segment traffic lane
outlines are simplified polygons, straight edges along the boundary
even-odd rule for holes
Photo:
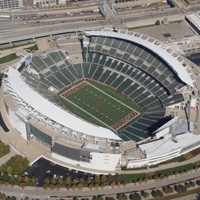
[[[155,5],[143,7],[142,6],[138,7],[130,7],[132,6],[127,7],[123,7],[117,8],[117,9],[119,13],[119,14],[123,14],[125,12],[127,15],[127,12],[141,13],[142,12],[150,12],[154,11],[157,12],[159,10],[168,10],[172,8],[167,4],[160,4],[159,7],[155,6]]]
[[[94,15],[101,15],[98,10],[92,11],[94,10],[87,10],[86,12],[86,9],[83,13],[83,11],[79,12],[75,13],[77,12],[68,12],[57,14],[48,14],[40,15],[29,17],[25,17],[23,16],[15,18],[15,21],[28,21],[43,20],[47,20],[56,19],[54,20],[61,18],[69,18],[81,16],[81,17],[85,16],[85,17],[89,15],[93,16]]]
[[[127,22],[137,21],[145,19],[157,18],[162,17],[166,17],[168,16],[180,14],[181,13],[177,10],[174,10],[169,12],[165,13],[167,12],[152,14],[144,14],[143,16],[129,17],[129,16],[121,18],[125,24]]]
[[[89,12],[84,11],[86,12],[81,11],[83,12],[76,12],[78,13],[72,12],[68,12],[57,14],[47,14],[35,16],[34,17],[20,18],[17,20],[30,20],[28,21],[41,20],[41,19],[44,20],[55,19],[64,18],[68,18],[80,16],[83,17],[81,16],[95,15],[99,14],[99,15],[101,14],[97,11],[94,12],[93,10],[86,10]]]

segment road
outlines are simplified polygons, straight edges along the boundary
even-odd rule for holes
[[[118,15],[118,21],[116,22],[115,16],[112,20],[108,19],[107,21],[102,19],[101,21],[97,20],[93,21],[89,21],[88,19],[98,19],[103,18],[99,12],[91,12],[85,13],[86,9],[93,11],[97,9],[100,1],[90,3],[90,7],[85,7],[80,2],[81,7],[71,7],[63,9],[49,10],[48,9],[42,10],[27,11],[20,12],[21,15],[16,11],[12,13],[4,13],[7,14],[12,14],[15,16],[19,16],[19,18],[13,21],[9,20],[0,20],[0,44],[12,42],[18,40],[31,39],[37,37],[48,36],[52,35],[56,30],[56,34],[59,34],[75,31],[85,30],[85,23],[82,23],[87,21],[87,30],[91,29],[100,28],[105,28],[108,24],[112,29],[112,22],[114,22],[120,27],[120,23],[124,24],[128,24],[132,22],[138,22],[151,19],[153,20],[162,19],[166,17],[175,16],[179,15],[183,17],[186,13],[191,12],[192,7],[184,10],[180,8],[169,8],[163,9],[153,10],[145,7],[140,9],[139,13],[135,12],[131,7],[132,12]],[[200,8],[200,6],[196,6],[195,9]],[[130,7],[126,7],[125,11]],[[164,8],[167,6],[164,4]],[[35,30],[37,26],[37,32]]]
[[[153,188],[161,188],[164,186],[182,182],[193,179],[200,176],[200,170],[199,168],[196,172],[195,170],[189,172],[186,174],[176,176],[174,175],[166,179],[155,181],[156,180],[151,180],[146,183],[138,184],[139,183],[135,184],[132,183],[128,184],[124,187],[125,186],[117,187],[113,188],[109,186],[102,189],[97,189],[99,190],[93,189],[91,190],[87,188],[85,188],[82,190],[68,190],[64,188],[59,190],[60,191],[54,190],[44,190],[43,188],[35,187],[27,187],[24,189],[19,188],[18,186],[14,186],[13,188],[10,187],[0,186],[0,190],[7,195],[20,197],[23,194],[24,197],[27,196],[30,198],[40,198],[38,199],[48,198],[48,196],[78,196],[85,197],[97,195],[105,195],[112,194],[125,193],[129,192],[147,190]]]

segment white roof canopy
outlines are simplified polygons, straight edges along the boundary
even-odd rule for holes
[[[17,95],[21,98],[29,105],[34,109],[43,115],[58,123],[75,131],[88,135],[101,138],[115,140],[122,140],[116,134],[109,129],[94,125],[77,117],[58,107],[43,97],[26,84],[23,79],[22,79],[18,70],[11,68],[9,68],[8,73],[8,78],[11,86]]]
[[[109,31],[88,31],[84,32],[88,35],[101,36],[116,38],[133,42],[142,46],[143,46],[156,54],[166,62],[177,74],[182,81],[188,85],[192,87],[194,87],[194,82],[191,78],[185,67],[177,59],[164,49],[157,45],[146,40],[140,38],[133,35],[129,35],[121,33]]]

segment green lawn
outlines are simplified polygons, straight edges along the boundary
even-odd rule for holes
[[[4,47],[0,48],[0,51],[3,50],[11,49],[19,47],[28,45],[33,44],[35,44],[35,42],[26,42],[28,43],[19,44],[15,45],[17,44],[14,44],[11,46]]]
[[[11,53],[13,54],[10,54],[1,58],[0,59],[0,64],[2,64],[13,60],[18,58],[16,54],[15,53]]]
[[[32,52],[33,50],[36,51],[38,50],[38,47],[36,43],[35,45],[34,45],[30,47],[24,48],[24,50],[26,50],[28,52]]]
[[[84,119],[91,122],[101,126],[107,127],[111,127],[115,130],[119,129],[125,126],[128,122],[132,121],[141,114],[140,108],[130,99],[109,87],[96,82],[91,81],[87,81],[87,85],[79,90],[68,96],[63,98],[61,94],[66,94],[66,91],[62,92],[59,97],[65,106],[72,112]],[[119,122],[121,122],[120,126],[116,129],[116,125]],[[120,121],[126,117],[126,121]],[[67,90],[71,91],[72,89]]]

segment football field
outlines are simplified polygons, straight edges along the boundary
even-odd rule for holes
[[[62,98],[62,102],[66,105],[66,107],[70,110],[75,114],[89,121],[94,122],[94,120],[98,121],[102,124],[114,130],[117,130],[131,121],[140,115],[140,113],[134,109],[135,105],[134,102],[130,101],[130,103],[128,106],[126,101],[123,101],[124,96],[116,91],[112,89],[107,87],[107,89],[112,91],[104,91],[102,87],[98,87],[97,82],[95,85],[88,81],[84,81],[60,94]],[[113,93],[118,93],[117,96],[111,94]],[[69,108],[73,107],[73,111]],[[91,121],[90,118],[94,119]]]

